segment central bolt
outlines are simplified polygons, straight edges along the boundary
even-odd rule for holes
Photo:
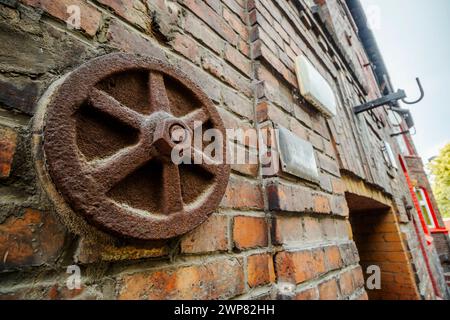
[[[186,129],[181,125],[179,124],[175,124],[171,126],[170,130],[170,134],[171,140],[175,143],[179,143],[183,142],[186,138],[187,134]]]

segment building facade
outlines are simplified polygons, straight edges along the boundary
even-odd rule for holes
[[[411,136],[391,136],[399,131],[389,118],[388,105],[356,115],[353,108],[387,93],[388,74],[368,32],[360,1],[324,0],[219,0],[86,1],[82,0],[0,0],[0,217],[0,298],[5,299],[299,299],[449,299],[442,265],[448,258],[448,237],[416,154],[406,154],[398,137],[406,137],[409,146],[414,149]],[[246,135],[227,137],[229,149],[242,151],[248,158],[256,154],[256,163],[232,163],[229,175],[225,166],[211,185],[204,170],[181,166],[177,178],[157,161],[150,161],[134,166],[135,158],[127,157],[109,170],[91,172],[81,181],[72,160],[103,163],[129,151],[144,134],[132,131],[137,114],[149,116],[155,111],[145,109],[147,99],[178,116],[202,103],[211,117],[208,126],[239,130]],[[331,88],[335,101],[335,112],[328,113],[311,101],[299,84],[302,73],[297,61],[302,55],[312,72]],[[178,204],[170,197],[180,193],[192,206],[203,201],[207,204],[191,212],[191,219],[182,216],[165,224],[162,215]],[[299,145],[314,165],[304,168],[286,161]],[[134,213],[118,224],[104,207],[104,197],[124,214]],[[423,189],[433,207],[431,232],[421,208]],[[142,63],[159,69],[167,94],[162,94],[159,77],[141,73]],[[135,222],[148,212],[158,212],[150,230]],[[126,104],[131,111],[111,116],[108,105]],[[94,178],[112,187],[102,193],[92,186]],[[213,212],[206,221],[194,220],[202,210]],[[204,196],[215,182],[212,194],[221,196],[210,200]],[[98,95],[81,100],[83,89]],[[101,92],[109,93],[108,103],[101,103]],[[274,139],[252,139],[251,133]],[[108,71],[108,82],[99,76]],[[288,143],[277,132],[286,132]],[[373,282],[379,274],[380,286]]]

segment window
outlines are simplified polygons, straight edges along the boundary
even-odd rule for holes
[[[437,218],[429,197],[428,193],[426,189],[422,187],[419,187],[414,189],[421,211],[421,213],[431,233],[446,233],[449,231],[445,227],[439,225]]]
[[[434,222],[433,216],[426,198],[425,193],[423,188],[416,188],[415,191],[421,210],[426,223],[430,229],[435,229],[436,227],[435,220]]]

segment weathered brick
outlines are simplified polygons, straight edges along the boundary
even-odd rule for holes
[[[298,213],[305,212],[313,212],[313,199],[311,190],[307,188],[298,186],[282,184],[282,183],[277,182],[275,183],[271,183],[266,186],[267,195],[269,203],[269,210],[292,212]]]
[[[318,289],[315,287],[311,288],[305,289],[297,293],[296,294],[294,299],[297,300],[318,300],[319,295],[318,293]]]
[[[17,133],[13,129],[5,127],[0,127],[0,178],[8,178],[11,172],[12,165],[14,157],[16,151],[17,137]]]
[[[248,41],[249,36],[249,32],[245,24],[234,14],[229,10],[226,8],[224,8],[223,13],[223,17],[228,23],[236,32],[240,37],[243,41]]]
[[[332,278],[332,279],[326,281],[319,284],[318,289],[319,287],[319,294],[320,300],[338,300],[339,298],[339,290],[336,279]]]
[[[261,40],[256,40],[252,45],[253,55],[255,59],[263,59],[273,67],[273,69],[277,71],[291,86],[296,87],[298,86],[297,79],[293,72],[287,68],[275,54],[263,43],[261,43]]]
[[[80,25],[81,29],[91,36],[95,35],[100,25],[101,19],[101,14],[96,8],[89,4],[84,1],[78,0],[62,0],[58,1],[46,0],[21,0],[24,4],[42,9],[49,14],[64,22],[68,20],[71,15],[68,11],[68,7],[74,5],[80,7]]]
[[[318,153],[318,158],[320,166],[322,169],[331,174],[338,177],[340,176],[340,171],[338,165],[336,161],[321,153]]]
[[[172,45],[173,49],[181,54],[185,57],[190,60],[196,64],[200,64],[201,58],[200,53],[199,55],[200,49],[197,44],[193,39],[188,36],[183,34],[177,33],[172,41]]]
[[[230,142],[228,148],[230,155],[230,159],[234,160],[233,161],[231,166],[232,170],[239,172],[239,173],[253,177],[257,177],[259,167],[258,162],[258,153],[254,150],[250,150],[241,145],[236,143]]]
[[[222,98],[221,96],[222,84],[207,73],[203,70],[183,59],[179,59],[171,55],[169,58],[175,67],[182,71],[191,79],[196,82],[198,86],[202,89],[213,102],[220,102]]]
[[[339,238],[337,234],[335,219],[333,218],[325,218],[321,220],[321,224],[322,232],[326,240],[335,240]]]
[[[272,225],[272,233],[273,235],[272,239],[274,244],[286,244],[291,242],[302,241],[303,232],[302,221],[304,220],[300,217],[292,217],[279,215],[274,218]]]
[[[220,55],[223,51],[225,47],[225,41],[223,40],[216,34],[204,23],[197,18],[191,13],[187,13],[185,23],[185,30],[191,34],[195,38],[216,53]]]
[[[279,124],[284,127],[289,128],[290,122],[289,115],[284,112],[269,102],[263,101],[257,105],[256,110],[257,121],[261,123],[270,120],[277,124]]]
[[[231,298],[242,293],[244,289],[244,274],[241,261],[235,258],[223,258],[211,262],[189,266],[177,267],[167,269],[124,275],[119,278],[118,298],[124,300],[148,299],[149,300],[172,299],[191,300],[214,299],[224,299]]]
[[[355,244],[352,242],[353,243],[342,245],[340,247],[341,257],[342,257],[344,265],[347,266],[355,264],[359,262],[359,255]]]
[[[52,214],[31,209],[27,209],[21,217],[12,216],[8,218],[0,226],[0,258],[1,256],[0,270],[6,270],[28,266],[39,266],[43,264],[53,264],[59,256],[64,245],[65,237],[65,230]]]
[[[343,217],[348,217],[349,215],[349,210],[348,205],[344,196],[331,196],[330,200],[331,210],[332,213]]]
[[[216,215],[212,215],[208,220],[186,236],[184,236],[181,242],[181,253],[196,253],[220,251],[226,251],[228,248],[228,217]]]
[[[38,98],[41,85],[40,82],[33,81],[29,79],[22,79],[18,77],[10,78],[5,78],[0,75],[0,102],[5,108],[19,110],[27,114],[33,114],[34,112],[36,102]]]
[[[132,0],[98,0],[98,2],[112,9],[114,13],[118,15],[128,21],[132,24],[137,26],[150,34],[151,30],[152,18],[148,15],[147,9],[144,3],[140,1]]]
[[[223,18],[210,8],[207,4],[202,1],[198,0],[186,0],[182,3],[187,7],[193,12],[207,24],[217,33],[229,43],[234,46],[237,44],[238,38],[236,34]]]
[[[232,90],[224,89],[222,92],[224,103],[227,108],[235,113],[252,120],[253,118],[253,104],[251,101],[235,92]]]
[[[225,47],[224,56],[225,60],[232,64],[234,66],[239,70],[246,76],[250,76],[252,69],[251,62],[242,54],[236,49],[233,47],[229,45]]]
[[[110,45],[119,48],[124,51],[132,53],[138,53],[148,55],[161,60],[165,60],[165,55],[163,50],[148,40],[140,36],[135,32],[130,29],[125,27],[123,24],[116,20],[112,20],[109,27],[106,37],[108,40]]]
[[[317,218],[313,217],[304,217],[303,220],[303,240],[308,242],[321,240],[323,238],[322,229],[320,225],[320,221]]]
[[[235,13],[241,20],[241,21],[245,22],[246,16],[244,8],[245,5],[244,0],[223,0],[223,3]]]
[[[231,178],[229,181],[228,186],[221,204],[221,206],[226,208],[245,209],[264,209],[264,204],[263,197],[260,185],[249,180],[245,179]]]
[[[308,250],[293,252],[286,252],[284,251],[277,254],[275,260],[275,268],[278,281],[290,282],[295,284],[299,284],[323,274],[325,271],[325,267],[324,254],[322,249],[316,249],[314,250]]]
[[[290,121],[290,127],[289,125],[290,130],[300,138],[306,141],[308,140],[308,132],[306,128],[298,122],[295,118],[291,118]]]
[[[167,256],[169,252],[168,244],[163,242],[145,243],[119,243],[121,244],[116,243],[104,242],[98,239],[92,239],[82,238],[79,245],[74,258],[77,263],[88,264],[102,262],[128,261],[149,258],[153,258]]]
[[[235,247],[240,250],[258,247],[264,247],[268,245],[268,229],[267,224],[264,218],[251,217],[243,216],[238,216],[234,218],[233,229],[233,238]]]
[[[327,195],[321,194],[315,194],[313,195],[314,207],[314,212],[323,214],[327,214],[331,213],[330,203],[329,198]]]
[[[340,292],[341,292],[343,296],[348,296],[352,294],[354,290],[353,280],[351,271],[348,271],[341,274],[340,275],[339,280],[339,284]]]
[[[336,231],[337,237],[343,240],[352,238],[352,232],[350,224],[347,220],[335,219]]]
[[[328,271],[339,269],[343,266],[343,264],[339,248],[336,246],[332,246],[324,248],[325,254],[326,267]]]
[[[275,276],[272,256],[269,254],[259,254],[247,257],[247,270],[248,284],[251,288],[256,287],[270,283],[273,283],[275,280]]]
[[[245,41],[241,39],[240,38],[238,45],[238,47],[241,53],[245,55],[248,58],[250,58],[250,45]]]
[[[331,179],[332,183],[333,193],[336,194],[344,194],[345,190],[345,186],[341,179],[335,178],[333,178]]]

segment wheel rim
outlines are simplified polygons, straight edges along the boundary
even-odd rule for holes
[[[44,151],[48,171],[56,187],[74,211],[81,214],[91,223],[109,232],[122,236],[146,240],[170,238],[188,232],[203,222],[219,205],[227,185],[230,167],[224,163],[204,162],[198,165],[177,165],[170,161],[170,152],[177,144],[172,135],[175,128],[192,135],[194,124],[202,123],[208,128],[218,129],[225,138],[225,131],[220,117],[212,103],[199,87],[180,71],[158,60],[127,54],[111,54],[91,61],[71,73],[53,95],[48,107],[44,135]],[[203,152],[194,148],[190,157]],[[226,146],[223,142],[223,155],[226,160]]]

